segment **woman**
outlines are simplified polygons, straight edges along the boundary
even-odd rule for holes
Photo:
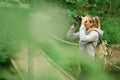
[[[75,32],[76,27],[74,23],[71,28],[69,30],[67,34],[68,39],[69,38],[73,38],[77,39],[78,37],[79,41],[79,47],[82,52],[86,52],[91,56],[89,57],[95,58],[95,48],[99,40],[99,37],[103,35],[103,31],[100,29],[100,25],[99,18],[97,17],[93,17],[90,15],[86,15],[86,16],[82,18],[80,30],[79,28],[79,32]]]

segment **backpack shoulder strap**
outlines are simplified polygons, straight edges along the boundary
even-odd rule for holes
[[[101,44],[102,40],[102,37],[101,37],[99,32],[98,31],[94,29],[95,30],[90,30],[92,31],[96,31],[99,35],[99,41]]]

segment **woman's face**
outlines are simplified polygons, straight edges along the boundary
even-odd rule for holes
[[[93,24],[93,20],[89,17],[86,17],[85,26],[88,31],[90,28],[92,28]]]

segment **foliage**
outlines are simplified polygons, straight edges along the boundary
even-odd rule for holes
[[[0,20],[0,62],[4,62],[10,58],[12,57],[12,55],[20,50],[20,41],[24,39],[24,41],[26,37],[27,39],[26,34],[26,19],[23,20],[23,17],[27,17],[26,13],[29,12],[25,9],[24,9],[16,7],[7,7],[3,6],[5,7],[0,7],[0,13],[1,11],[0,15],[1,19]],[[24,15],[20,15],[22,14],[24,13]]]
[[[86,57],[82,56],[82,53],[79,57],[79,51],[78,47],[64,43],[65,42],[57,41],[57,40],[53,38],[55,36],[61,39],[65,39],[66,37],[66,32],[67,32],[69,27],[66,26],[69,26],[68,17],[68,15],[66,19],[66,16],[64,12],[66,12],[63,7],[63,9],[62,9],[56,5],[52,4],[53,5],[47,4],[43,6],[41,6],[38,11],[33,12],[32,17],[33,17],[30,22],[31,28],[30,27],[31,36],[35,43],[40,46],[40,50],[41,49],[56,63],[70,74],[76,78],[81,74],[79,74],[80,70],[79,67],[79,63],[85,71],[84,75],[83,76],[83,80],[95,80],[101,78],[105,79],[106,80],[112,80],[112,78],[111,77],[106,75],[106,74],[101,72],[101,65],[94,62],[92,64],[91,59],[90,59]],[[52,35],[52,37],[50,33],[54,34]],[[46,6],[50,5],[49,6],[49,7]],[[78,78],[81,79],[81,78],[82,77]],[[97,73],[99,74],[96,74]]]
[[[119,39],[120,40],[119,28],[119,24],[120,22],[119,18],[113,18],[115,19],[111,19],[102,21],[102,29],[104,30],[104,34],[103,39],[105,39],[109,42],[107,43],[114,44],[119,44],[120,43]]]
[[[105,1],[101,0],[83,0],[85,1],[81,0],[66,0],[66,2],[68,9],[68,15],[71,17],[75,15],[83,15],[90,14],[94,16],[98,16],[100,17],[102,29],[103,29],[105,33],[104,35],[106,36],[102,37],[107,40],[110,43],[120,43],[118,40],[120,39],[120,35],[118,34],[119,30],[118,32],[119,28],[120,14],[120,4],[119,0],[103,0]]]
[[[40,46],[40,48],[44,50],[48,56],[50,56],[56,63],[67,71],[72,75],[75,77],[80,74],[78,73],[77,73],[79,61],[84,65],[87,64],[86,66],[87,66],[85,71],[88,70],[88,72],[85,72],[91,74],[84,77],[89,78],[91,78],[88,80],[96,80],[100,78],[101,79],[102,78],[106,80],[110,80],[113,78],[109,79],[103,72],[98,73],[100,68],[101,68],[99,64],[93,63],[87,58],[82,56],[78,56],[78,50],[79,49],[74,46],[57,42],[53,39],[51,39],[50,32],[54,34],[56,36],[66,40],[66,33],[70,25],[73,21],[73,16],[78,15],[83,15],[90,14],[94,16],[98,16],[100,17],[102,29],[104,30],[104,36],[103,38],[107,40],[110,43],[120,43],[120,36],[119,32],[120,14],[120,1],[118,0],[67,0],[18,0],[1,0],[0,3],[0,18],[1,16],[0,23],[0,61],[5,61],[5,60],[10,57],[8,56],[18,51],[19,47],[20,40],[24,40],[28,42],[31,41],[35,42],[36,44]],[[24,4],[28,4],[33,9],[30,14],[29,16],[29,12],[28,8],[25,7]],[[36,20],[35,21],[32,17],[32,21],[28,22],[26,21],[30,19],[29,17],[33,16]],[[36,11],[35,7],[38,10]],[[38,14],[36,16],[37,11]],[[85,80],[85,78],[82,79]],[[30,25],[29,27],[27,26]],[[78,59],[81,58],[80,60]]]

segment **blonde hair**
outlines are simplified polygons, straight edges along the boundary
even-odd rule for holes
[[[84,17],[88,17],[92,19],[93,22],[93,16],[91,15],[87,15]]]
[[[88,17],[91,18],[92,22],[93,20],[93,27],[100,29],[101,28],[100,23],[99,17],[97,16],[93,17],[92,15],[87,15],[84,17]]]
[[[92,27],[94,27],[94,19],[92,18],[95,18],[91,15],[87,15],[84,17],[89,17],[91,22],[93,23]]]
[[[93,17],[94,21],[94,27],[100,29],[101,28],[100,23],[99,17],[98,16],[94,16],[96,17]]]

